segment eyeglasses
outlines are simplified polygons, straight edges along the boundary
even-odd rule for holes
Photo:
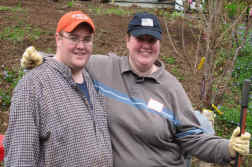
[[[59,33],[60,36],[69,40],[72,44],[76,45],[80,43],[81,42],[84,44],[90,44],[93,40],[92,36],[91,35],[89,36],[84,37],[83,39],[79,39],[79,37],[73,34],[68,33],[68,35],[64,35],[63,33]]]

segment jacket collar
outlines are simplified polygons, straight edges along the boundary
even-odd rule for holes
[[[121,73],[122,75],[126,73],[131,73],[139,77],[142,77],[140,76],[134,72],[129,62],[129,57],[127,56],[122,56],[120,60],[120,67]],[[144,76],[144,78],[149,78],[155,80],[155,82],[160,83],[161,81],[161,75],[164,69],[164,63],[159,60],[158,60],[154,63],[159,67],[157,71],[149,75]]]

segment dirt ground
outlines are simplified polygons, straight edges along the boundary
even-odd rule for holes
[[[39,28],[43,32],[38,39],[31,39],[28,33],[22,41],[16,42],[0,38],[0,73],[2,73],[6,67],[15,69],[19,69],[19,64],[22,54],[27,47],[32,45],[36,47],[38,50],[48,52],[55,52],[55,40],[54,35],[58,19],[65,13],[72,10],[81,10],[90,15],[95,22],[96,30],[94,46],[94,53],[105,54],[109,52],[114,52],[122,56],[128,55],[127,54],[125,39],[127,24],[133,13],[137,11],[146,11],[150,10],[156,12],[160,19],[164,33],[161,43],[161,51],[160,56],[163,61],[172,56],[176,60],[176,64],[167,64],[166,67],[168,71],[179,77],[188,95],[195,107],[200,106],[200,89],[202,74],[200,73],[194,73],[191,64],[193,64],[197,61],[192,54],[195,47],[195,42],[192,31],[198,32],[191,26],[187,25],[188,30],[185,31],[185,45],[188,57],[183,58],[175,54],[168,37],[165,25],[165,21],[167,21],[169,30],[179,51],[181,51],[182,44],[181,31],[181,20],[166,20],[158,14],[160,10],[166,10],[164,9],[155,10],[151,9],[143,9],[135,6],[131,7],[121,7],[124,11],[128,11],[128,14],[121,15],[109,14],[101,15],[98,10],[103,9],[103,10],[116,7],[109,4],[98,3],[87,1],[75,1],[73,6],[68,5],[70,0],[26,0],[22,1],[18,0],[0,0],[0,6],[6,6],[15,8],[20,7],[25,10],[11,12],[6,10],[0,10],[0,33],[7,27],[14,27],[23,26],[26,24],[33,28]],[[0,88],[8,88],[7,84],[1,82]],[[4,110],[0,105],[0,112]]]
[[[125,40],[125,37],[127,29],[127,24],[133,13],[137,11],[149,11],[158,13],[162,9],[156,10],[139,8],[134,6],[132,7],[119,7],[125,10],[123,11],[128,11],[128,14],[121,15],[109,14],[101,15],[98,10],[101,9],[117,8],[109,4],[100,3],[96,3],[88,1],[75,1],[74,5],[70,8],[67,4],[70,0],[58,0],[56,3],[55,0],[27,0],[23,1],[15,0],[4,0],[0,1],[0,6],[6,6],[15,8],[15,7],[20,6],[24,11],[13,12],[0,10],[0,32],[4,30],[7,27],[15,27],[20,26],[20,22],[24,23],[33,28],[39,28],[44,32],[39,39],[32,40],[27,36],[23,41],[14,43],[11,41],[4,40],[0,38],[0,46],[1,50],[0,55],[0,72],[3,72],[3,67],[10,67],[15,68],[19,67],[19,61],[22,54],[27,47],[31,45],[42,51],[49,52],[55,52],[55,42],[54,35],[58,19],[67,11],[76,10],[81,10],[90,15],[93,20],[94,20],[96,28],[96,32],[94,46],[94,53],[105,54],[109,52],[114,52],[122,56],[127,55]],[[167,65],[167,69],[175,75],[181,75],[181,81],[193,103],[197,106],[200,102],[199,98],[201,74],[193,74],[189,64],[195,63],[190,54],[190,50],[194,44],[194,40],[191,28],[185,31],[185,46],[188,52],[188,58],[184,59],[176,55],[171,46],[166,30],[163,17],[159,16],[164,33],[161,45],[161,49],[160,58],[165,59],[172,56],[176,61],[176,63]],[[167,21],[170,33],[174,40],[175,44],[179,47],[178,50],[180,51],[182,41],[181,40],[181,24],[180,20],[173,20],[171,21]]]

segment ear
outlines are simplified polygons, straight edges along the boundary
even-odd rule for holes
[[[58,32],[56,32],[55,37],[57,47],[58,46],[60,42],[62,39],[62,38]]]
[[[128,48],[128,44],[130,39],[130,35],[126,35],[125,37],[126,45],[127,49]]]
[[[55,33],[55,38],[56,42],[59,40],[60,36],[58,32]]]

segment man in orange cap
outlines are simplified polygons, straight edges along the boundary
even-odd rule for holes
[[[55,36],[56,42],[56,53],[55,58],[42,64],[39,68],[32,70],[20,80],[14,91],[10,112],[10,116],[9,123],[4,142],[5,152],[5,158],[4,165],[7,167],[21,166],[32,167],[44,166],[51,167],[78,167],[82,166],[89,167],[112,167],[112,152],[110,139],[107,122],[107,115],[103,109],[103,97],[95,88],[89,74],[84,68],[92,52],[95,27],[92,20],[85,14],[80,11],[68,12],[59,20]]]

